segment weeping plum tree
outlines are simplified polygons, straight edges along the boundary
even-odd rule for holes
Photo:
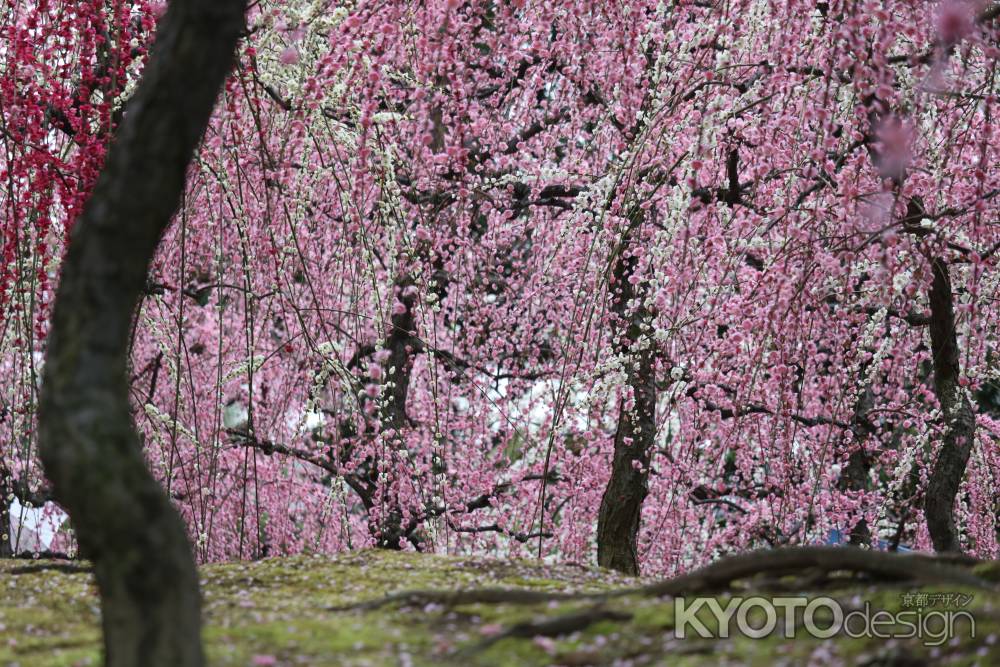
[[[173,0],[157,31],[153,53],[114,138],[98,180],[73,229],[55,301],[40,402],[39,453],[58,500],[69,512],[82,553],[93,560],[102,606],[106,665],[201,665],[199,581],[184,524],[146,465],[129,407],[128,344],[138,301],[145,285],[148,266],[161,237],[179,203],[189,162],[201,137],[231,63],[243,22],[243,0]]]
[[[234,72],[192,164],[176,223],[163,233],[142,292],[130,337],[129,400],[153,476],[168,490],[203,561],[374,546],[458,553],[542,554],[665,575],[741,549],[838,540],[996,555],[1000,421],[977,397],[999,381],[1000,154],[996,138],[998,31],[995,6],[963,1],[835,0],[592,3],[580,0],[311,3],[263,0],[250,6]],[[45,349],[53,281],[65,237],[102,167],[109,128],[134,112],[129,97],[157,8],[147,2],[53,1],[5,5],[0,152],[5,178],[0,273],[0,374],[0,447],[14,494],[42,498],[47,484],[34,459],[35,360]]]

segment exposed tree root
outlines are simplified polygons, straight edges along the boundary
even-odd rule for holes
[[[923,584],[950,584],[981,588],[995,588],[990,583],[953,564],[957,562],[970,563],[970,561],[921,555],[903,555],[845,547],[811,547],[805,546],[753,552],[722,559],[706,567],[687,574],[630,591],[615,591],[614,596],[634,594],[661,596],[676,596],[696,593],[726,590],[735,581],[763,574],[778,575],[791,575],[808,570],[828,573],[847,572],[857,575],[869,575],[876,580],[888,582],[911,582]]]
[[[419,606],[434,604],[451,607],[469,604],[510,604],[527,605],[569,600],[602,600],[631,596],[678,596],[729,590],[736,581],[763,575],[778,576],[807,575],[811,581],[835,579],[838,573],[860,575],[879,582],[956,585],[978,589],[997,590],[995,585],[971,573],[961,565],[968,566],[976,563],[975,559],[921,555],[904,555],[845,547],[802,546],[752,552],[725,558],[698,570],[675,578],[639,587],[592,593],[571,593],[487,588],[452,591],[406,591],[352,605],[330,608],[330,611],[366,611],[388,606]]]
[[[13,568],[9,571],[10,575],[32,574],[47,571],[54,571],[66,574],[93,573],[93,569],[88,565],[81,565],[70,563],[41,563],[31,565],[21,566]]]
[[[369,611],[388,606],[422,606],[435,604],[450,607],[472,604],[521,604],[526,605],[546,603],[552,601],[586,599],[600,597],[602,594],[579,594],[516,589],[481,588],[451,591],[417,590],[395,593],[376,599],[349,605],[330,607],[328,611]]]

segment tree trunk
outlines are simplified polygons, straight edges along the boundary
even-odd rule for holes
[[[866,440],[876,432],[866,416],[874,408],[874,399],[870,386],[866,385],[862,389],[855,406],[851,431],[855,448],[851,453],[838,481],[838,488],[843,491],[864,492],[869,487],[870,458],[865,448]],[[863,516],[851,526],[849,532],[849,544],[857,546],[871,546],[871,532],[866,520]],[[862,375],[866,370],[867,366],[862,366]]]
[[[649,314],[642,304],[646,286],[635,286],[630,281],[637,264],[636,258],[623,256],[628,245],[624,243],[613,272],[612,307],[616,322],[615,351],[625,364],[626,382],[632,396],[632,405],[621,402],[614,444],[612,471],[600,505],[597,530],[597,556],[599,565],[632,575],[639,574],[637,547],[642,503],[647,495],[650,457],[656,431],[655,418],[656,393],[653,368],[655,355],[650,332],[643,329],[648,325]]]
[[[11,530],[9,492],[5,484],[0,483],[0,559],[10,558],[14,555],[13,548],[13,544],[14,536]]]
[[[40,402],[39,452],[55,494],[70,515],[82,553],[93,560],[101,602],[106,665],[182,666],[202,664],[198,579],[184,524],[146,467],[140,441],[130,417],[128,393],[127,346],[130,327],[155,249],[179,202],[191,156],[206,127],[217,96],[232,63],[234,49],[243,25],[244,0],[172,0],[158,31],[151,58],[114,141],[97,184],[71,236],[54,307]]]
[[[929,477],[924,506],[928,528],[935,550],[939,552],[954,552],[961,551],[954,518],[954,502],[970,456],[975,434],[975,417],[968,397],[959,384],[960,374],[960,362],[954,316],[953,299],[948,266],[942,258],[932,261],[933,280],[929,296],[931,312],[930,331],[934,370],[934,389],[940,404],[945,427],[944,440],[937,460]]]

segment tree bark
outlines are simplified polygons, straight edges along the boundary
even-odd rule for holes
[[[926,491],[924,506],[928,528],[935,550],[939,552],[956,552],[961,550],[954,518],[954,502],[970,456],[975,434],[975,417],[967,395],[960,385],[960,361],[953,306],[953,297],[948,266],[942,258],[935,258],[932,263],[933,279],[929,297],[931,311],[930,332],[934,371],[934,390],[940,404],[945,428],[944,438],[938,458],[931,472]]]
[[[866,415],[874,408],[874,399],[870,386],[865,385],[857,399],[851,424],[851,431],[854,441],[854,447],[842,472],[838,481],[839,490],[862,492],[870,485],[868,479],[871,466],[870,458],[865,448],[866,440],[875,433]],[[850,527],[849,536],[849,544],[857,546],[871,546],[871,532],[866,520],[863,516]],[[862,367],[862,375],[867,367]]]
[[[13,546],[14,534],[11,530],[10,511],[9,513],[10,503],[8,499],[9,494],[5,486],[0,483],[0,559],[5,559],[13,557],[14,553]]]
[[[387,387],[383,397],[386,402],[380,412],[381,430],[392,429],[395,434],[392,439],[392,460],[398,455],[398,450],[404,447],[402,433],[409,425],[406,409],[414,352],[420,347],[419,340],[414,335],[416,328],[415,310],[417,297],[407,290],[414,284],[411,276],[405,275],[395,281],[393,290],[399,292],[396,297],[403,306],[403,312],[391,314],[391,325],[384,344],[389,356],[383,364]],[[383,513],[378,526],[374,526],[378,549],[402,550],[404,539],[410,539],[413,535],[407,534],[403,519],[403,510],[397,490],[383,488],[381,501]],[[373,490],[377,479],[377,464],[375,474],[372,480]],[[409,541],[418,548],[419,541],[414,538]],[[392,474],[389,479],[390,484],[397,481]]]
[[[244,0],[172,0],[158,30],[152,56],[118,131],[97,184],[71,236],[54,307],[40,402],[39,452],[55,494],[71,517],[81,552],[93,560],[101,603],[106,665],[182,666],[202,664],[198,578],[183,522],[146,467],[140,441],[129,414],[127,345],[130,327],[155,249],[179,202],[189,161],[206,127],[217,96],[233,61],[233,52],[243,26]]]
[[[655,417],[656,393],[654,371],[654,350],[647,331],[645,343],[641,342],[650,315],[642,304],[646,287],[633,285],[630,280],[636,268],[637,260],[624,254],[628,244],[624,243],[613,272],[612,307],[617,323],[615,351],[625,363],[626,383],[633,397],[631,409],[624,400],[620,404],[618,423],[614,441],[612,471],[600,505],[597,530],[597,557],[599,565],[631,575],[639,575],[637,546],[642,504],[647,495],[650,458],[656,432]]]

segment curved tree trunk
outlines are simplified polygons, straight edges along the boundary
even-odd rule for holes
[[[182,521],[146,467],[140,441],[130,417],[126,368],[130,326],[153,254],[182,194],[187,166],[206,127],[217,96],[232,63],[234,49],[243,25],[244,0],[172,0],[159,28],[150,62],[111,147],[102,173],[71,238],[55,303],[40,402],[39,454],[56,496],[70,514],[82,553],[93,560],[101,603],[106,665],[182,666],[202,664],[198,575]]]
[[[628,244],[624,242],[613,272],[612,307],[616,321],[616,352],[624,362],[628,388],[632,395],[631,406],[624,399],[619,408],[618,424],[614,440],[612,471],[600,505],[597,529],[597,556],[599,565],[633,575],[639,574],[637,546],[642,504],[648,492],[650,456],[656,432],[655,416],[656,394],[653,371],[655,353],[650,341],[640,343],[649,314],[641,303],[645,290],[645,285],[635,286],[629,281],[638,263],[634,257],[624,257]]]
[[[938,458],[930,475],[925,497],[925,512],[928,528],[935,550],[939,552],[956,552],[961,550],[954,519],[954,502],[970,456],[975,434],[975,417],[968,397],[959,384],[960,374],[960,361],[955,324],[952,292],[948,266],[942,258],[932,261],[933,280],[930,293],[931,320],[929,324],[933,358],[935,392],[941,407],[944,424],[944,439]]]

